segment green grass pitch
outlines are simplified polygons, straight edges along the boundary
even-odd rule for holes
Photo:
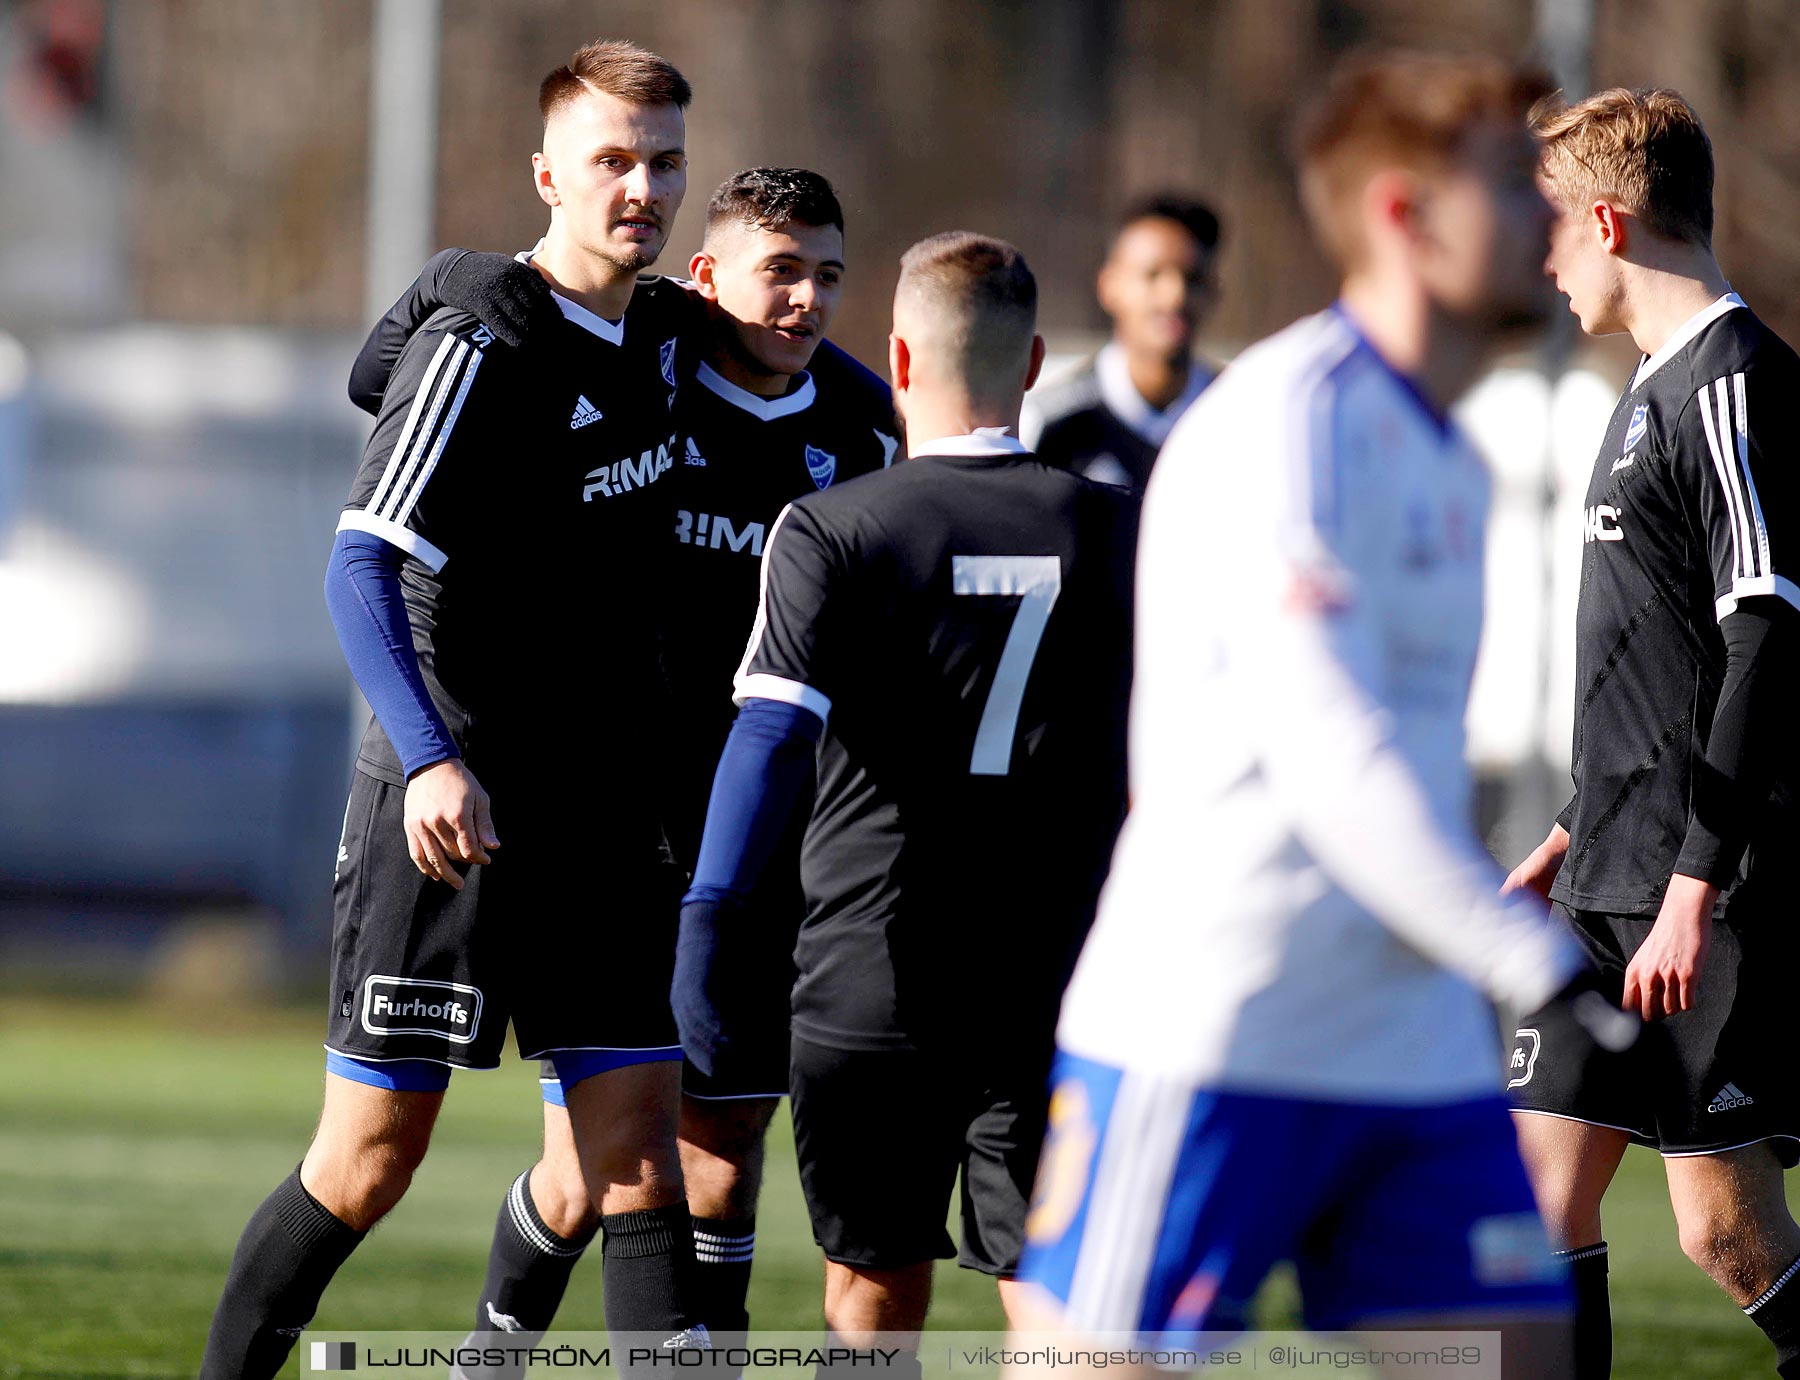
[[[0,1377],[100,1380],[193,1376],[207,1322],[238,1232],[255,1205],[299,1159],[311,1130],[323,1075],[318,1022],[300,1014],[229,1018],[155,1014],[131,1006],[7,1000],[0,1008],[0,1347]],[[320,1328],[463,1329],[469,1321],[501,1192],[534,1155],[539,1118],[535,1068],[511,1062],[494,1074],[457,1074],[430,1154],[409,1196],[340,1273],[315,1320]],[[1761,1336],[1679,1252],[1657,1160],[1633,1150],[1608,1202],[1618,1377],[1646,1380],[1772,1375],[1772,1352]],[[799,1330],[817,1328],[820,1269],[795,1181],[791,1140],[782,1116],[772,1136],[750,1309],[757,1327]],[[1002,1325],[990,1282],[947,1264],[939,1267],[931,1327],[974,1330]],[[603,1328],[596,1263],[588,1263],[576,1275],[558,1325]],[[1289,1323],[1292,1293],[1277,1280],[1262,1309],[1266,1326]]]

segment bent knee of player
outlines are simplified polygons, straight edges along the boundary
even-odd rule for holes
[[[1737,1204],[1709,1203],[1688,1206],[1677,1216],[1678,1238],[1683,1254],[1733,1295],[1754,1295],[1756,1284],[1764,1272],[1756,1221]]]
[[[317,1132],[303,1162],[300,1176],[308,1192],[334,1215],[359,1230],[366,1230],[400,1201],[428,1150],[442,1092],[400,1092],[375,1088],[328,1076],[325,1103]]]
[[[532,1197],[540,1217],[549,1229],[565,1239],[574,1239],[588,1232],[598,1222],[599,1210],[590,1193],[578,1158],[547,1155],[534,1169],[530,1181]]]
[[[302,1165],[301,1178],[308,1192],[333,1215],[359,1231],[367,1231],[403,1198],[428,1147],[428,1141],[376,1141],[321,1137],[315,1140]]]

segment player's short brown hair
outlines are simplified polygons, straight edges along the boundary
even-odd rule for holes
[[[1584,211],[1597,199],[1617,202],[1662,236],[1710,247],[1714,219],[1713,202],[1714,165],[1712,147],[1701,121],[1686,100],[1673,90],[1611,88],[1571,105],[1558,93],[1540,100],[1531,112],[1531,124],[1541,146],[1541,170],[1553,196],[1569,211]]]
[[[948,354],[944,364],[961,376],[972,395],[982,397],[1013,385],[1015,372],[1022,381],[1035,333],[1038,292],[1035,278],[1018,248],[1002,240],[964,231],[950,231],[916,242],[902,257],[896,299],[910,299],[931,326],[933,343]]]
[[[1372,174],[1382,167],[1401,167],[1424,173],[1441,171],[1455,160],[1470,132],[1484,120],[1518,121],[1522,130],[1531,105],[1549,92],[1549,83],[1535,73],[1493,58],[1394,51],[1354,55],[1339,66],[1300,121],[1295,144],[1302,200],[1318,240],[1343,270],[1357,265],[1364,252],[1357,201]]]
[[[691,85],[670,61],[627,40],[596,40],[577,50],[566,64],[549,73],[539,85],[539,109],[545,123],[558,110],[581,95],[600,92],[639,105],[673,104],[685,110],[692,98]]]

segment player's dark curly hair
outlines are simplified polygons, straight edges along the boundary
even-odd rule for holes
[[[717,228],[730,224],[744,225],[765,230],[778,230],[793,223],[816,227],[832,226],[843,232],[844,220],[841,205],[829,181],[817,172],[798,168],[758,167],[736,173],[718,187],[709,201],[705,227],[709,239]]]
[[[1163,192],[1144,197],[1129,206],[1117,223],[1114,240],[1127,228],[1144,220],[1163,219],[1179,224],[1204,251],[1211,252],[1218,247],[1221,237],[1221,222],[1212,208],[1199,200],[1173,193]]]

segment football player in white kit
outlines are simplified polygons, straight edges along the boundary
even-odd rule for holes
[[[1048,1327],[1069,1334],[1128,1334],[1160,1345],[1247,1325],[1247,1306],[1272,1265],[1296,1263],[1308,1326],[1331,1331],[1384,1326],[1506,1326],[1506,1374],[1564,1375],[1570,1292],[1535,1209],[1500,1089],[1494,1001],[1525,1008],[1563,996],[1621,1045],[1636,1024],[1592,994],[1581,953],[1535,899],[1498,895],[1502,876],[1471,830],[1463,721],[1481,619],[1486,470],[1445,411],[1505,335],[1548,319],[1541,269],[1551,212],[1536,186],[1525,112],[1543,86],[1492,60],[1391,55],[1359,59],[1338,73],[1301,129],[1301,191],[1317,234],[1344,274],[1338,302],[1246,351],[1177,426],[1147,491],[1139,559],[1136,675],[1130,727],[1132,806],[1093,929],[1062,1007],[1053,1100],[1022,1270]]]

